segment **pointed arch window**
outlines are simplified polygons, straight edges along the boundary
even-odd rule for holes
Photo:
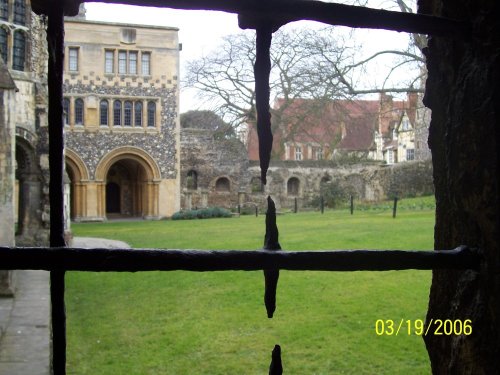
[[[14,5],[14,23],[21,25],[25,25],[26,23],[26,1],[24,0],[15,0]]]
[[[135,102],[134,109],[135,110],[134,117],[134,124],[136,127],[140,127],[142,126],[142,122],[143,108],[142,102]]]
[[[8,63],[8,35],[7,30],[2,27],[0,27],[0,56],[5,64],[7,65]]]
[[[75,109],[74,107],[75,115],[74,113],[75,119],[75,125],[83,125],[84,123],[84,103],[82,99],[80,98],[79,98],[75,100]]]
[[[121,125],[122,109],[122,105],[121,101],[117,100],[114,101],[113,110],[113,125],[115,126],[119,126]]]
[[[147,113],[147,119],[148,119],[147,123],[148,127],[155,127],[156,125],[156,103],[151,101],[152,102],[148,102]]]
[[[12,68],[15,70],[24,71],[25,69],[25,57],[26,41],[24,33],[20,31],[16,31],[14,34],[13,57],[13,64]]]
[[[109,110],[109,104],[107,100],[101,100],[100,105],[100,125],[103,126],[108,126]]]
[[[132,126],[132,102],[129,101],[125,101],[124,106],[124,126]]]

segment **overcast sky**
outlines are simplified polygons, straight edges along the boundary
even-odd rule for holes
[[[99,3],[86,3],[87,19],[92,20],[177,27],[179,30],[179,41],[183,47],[180,54],[181,62],[181,77],[183,62],[194,59],[208,53],[218,45],[222,36],[241,32],[237,22],[237,15],[222,12],[204,11],[186,11],[163,8],[142,7]],[[385,48],[397,48],[407,43],[407,36],[393,32],[374,30],[357,32],[358,37],[365,39],[366,54]],[[198,109],[196,100],[192,91],[181,88],[180,109],[181,113],[193,109]]]

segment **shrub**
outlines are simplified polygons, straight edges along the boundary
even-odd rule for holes
[[[195,210],[182,210],[177,212],[172,215],[172,220],[188,220],[196,219],[219,218],[226,218],[232,216],[231,212],[225,209],[218,207],[214,207],[212,208],[206,208]]]

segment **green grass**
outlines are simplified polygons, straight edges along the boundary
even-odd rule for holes
[[[268,320],[263,303],[263,272],[229,272],[197,273],[178,272],[117,273],[68,273],[67,280],[68,343],[68,374],[267,374],[273,345],[281,344],[284,370],[288,374],[426,374],[431,372],[422,337],[400,334],[396,336],[376,336],[374,329],[376,319],[425,319],[431,274],[427,271],[357,272],[346,273],[281,271],[275,317]],[[415,211],[402,209],[394,220],[391,212],[383,209],[358,211],[352,216],[346,211],[326,211],[323,216],[317,212],[279,215],[280,244],[286,250],[311,250],[343,248],[392,249],[432,249],[433,243],[434,211],[424,208]],[[243,216],[239,218],[186,221],[131,222],[72,225],[75,235],[119,239],[138,247],[219,249],[258,249],[262,247],[264,232],[264,216]]]

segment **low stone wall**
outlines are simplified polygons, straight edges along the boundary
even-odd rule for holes
[[[328,161],[316,162],[272,162],[268,174],[268,183],[265,188],[264,195],[270,194],[281,209],[292,208],[297,198],[298,208],[311,207],[313,200],[319,197],[322,184],[336,182],[345,193],[352,195],[358,200],[369,201],[378,201],[395,197],[402,198],[433,194],[434,190],[432,174],[432,160],[400,163],[393,165],[385,165],[378,163],[372,163],[343,166]],[[261,192],[252,192],[251,189],[246,189],[245,201],[261,205],[263,201]],[[259,166],[252,162],[247,173],[251,176],[258,176],[260,172]],[[291,191],[290,179],[298,180],[298,190]]]

